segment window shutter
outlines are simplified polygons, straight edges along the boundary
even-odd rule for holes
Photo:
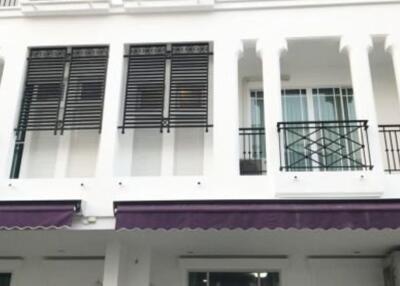
[[[65,65],[67,58],[67,48],[44,48],[42,49],[32,49],[29,54],[27,71],[23,96],[18,124],[17,131],[38,130],[57,130],[60,103],[63,93],[63,81],[65,69]]]
[[[192,44],[172,44],[171,65],[170,96],[169,97],[169,127],[175,128],[178,127],[208,127],[208,88],[209,58],[210,52],[208,43],[196,43]]]
[[[166,59],[167,52],[166,45],[132,45],[129,49],[128,59],[127,78],[126,86],[122,128],[122,133],[127,128],[162,128],[163,124],[164,101],[165,83]]]
[[[105,86],[108,58],[108,47],[80,47],[76,48],[72,48],[67,91],[66,95],[63,119],[63,130],[92,129],[96,129],[101,130]]]

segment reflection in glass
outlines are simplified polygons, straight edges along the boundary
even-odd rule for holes
[[[189,286],[279,286],[279,273],[273,272],[190,272],[189,275]]]

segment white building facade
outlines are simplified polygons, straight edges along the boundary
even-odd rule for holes
[[[87,286],[309,286],[386,286],[399,285],[400,197],[400,34],[398,30],[400,7],[399,0],[99,0],[0,0],[0,285]]]

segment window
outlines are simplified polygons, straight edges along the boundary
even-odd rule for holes
[[[294,170],[312,170],[320,167],[321,162],[332,170],[351,169],[357,169],[361,161],[361,149],[360,136],[357,127],[340,126],[335,122],[340,122],[356,120],[355,108],[352,88],[346,87],[326,87],[322,88],[284,89],[281,91],[282,97],[282,106],[283,122],[299,123],[296,127],[285,131],[284,138],[285,144],[291,148],[283,148],[284,152],[284,165],[289,166]],[[263,112],[259,106],[263,106],[263,100],[262,91],[251,91],[251,114],[252,124],[256,124],[262,120],[260,117]],[[332,124],[324,123],[324,128],[319,130],[319,121],[332,122]],[[316,128],[306,123],[302,124],[302,122],[313,122]]]
[[[172,44],[134,45],[129,46],[127,66],[127,78],[125,94],[124,111],[121,129],[136,128],[159,128],[160,130],[172,128],[206,128],[211,127],[208,123],[209,59],[211,54],[209,43],[176,43]]]
[[[32,48],[29,52],[25,84],[18,123],[16,130],[16,141],[10,178],[19,178],[20,168],[26,134],[27,131],[51,131],[55,134],[61,134],[66,130],[101,130],[104,94],[108,57],[108,46],[96,46],[88,47],[64,47]]]
[[[11,282],[11,273],[0,273],[0,286],[10,286]]]
[[[189,286],[280,286],[279,272],[189,272]]]

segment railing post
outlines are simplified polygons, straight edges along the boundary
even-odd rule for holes
[[[357,119],[368,119],[368,130],[370,149],[372,161],[371,163],[374,167],[373,170],[380,173],[384,171],[384,166],[382,156],[382,150],[380,146],[379,134],[372,82],[369,60],[368,53],[372,49],[373,45],[371,37],[367,35],[357,35],[354,34],[342,36],[340,43],[340,52],[346,51],[349,59],[352,82],[354,93],[354,97]]]
[[[220,39],[214,42],[214,112],[213,116],[214,124],[213,156],[214,164],[214,175],[221,177],[230,177],[239,175],[239,88],[238,61],[243,49],[241,40],[235,39]]]
[[[287,50],[287,43],[285,39],[271,37],[267,38],[259,39],[257,43],[257,54],[261,57],[262,61],[263,82],[265,127],[266,148],[267,168],[267,174],[271,174],[273,176],[274,173],[279,172],[280,164],[280,156],[279,139],[279,135],[277,129],[277,122],[282,121],[282,109],[280,63],[280,56],[283,51]]]

